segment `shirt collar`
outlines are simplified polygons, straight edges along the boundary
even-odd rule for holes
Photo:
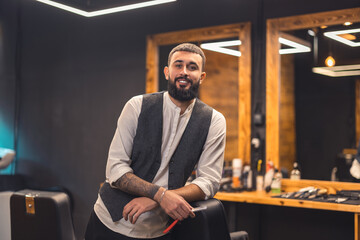
[[[165,104],[171,108],[172,109],[180,112],[182,110],[177,106],[175,105],[170,98],[168,91],[167,90],[164,94],[164,100]],[[196,100],[196,99],[195,97],[195,101],[192,102],[187,108],[182,115],[184,115],[191,111],[192,111],[193,108],[195,104]]]

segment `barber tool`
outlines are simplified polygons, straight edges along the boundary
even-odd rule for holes
[[[282,198],[291,198],[289,197],[293,196],[294,192],[290,192],[282,194],[279,196]]]
[[[294,194],[292,197],[297,198],[299,198],[303,195],[309,191],[314,189],[314,187],[306,187],[304,188],[303,188],[296,192]]]
[[[316,194],[316,192],[319,190],[316,188],[312,188],[314,189],[311,189],[303,194],[301,197],[302,198],[304,198],[305,199],[310,197],[311,195]]]
[[[337,203],[341,203],[346,201],[349,199],[346,197],[339,197],[334,201]]]
[[[337,191],[337,195],[339,195],[343,197],[347,197],[355,200],[359,200],[360,198],[360,191],[350,190],[340,190],[342,191]]]
[[[314,189],[314,191],[310,191],[312,192],[306,197],[309,199],[315,199],[313,198],[317,197],[318,193],[320,189]]]
[[[177,224],[179,220],[177,219],[171,223],[168,228],[166,228],[163,232],[163,233],[167,233]],[[199,211],[206,210],[207,208],[207,206],[202,206],[198,207],[194,208],[193,207],[192,212],[194,212],[194,213]]]
[[[313,199],[321,196],[327,194],[327,189],[317,189],[317,191],[313,194],[308,197],[309,199]]]

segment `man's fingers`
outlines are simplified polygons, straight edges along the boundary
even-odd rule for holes
[[[193,218],[195,217],[195,213],[191,210],[194,208],[191,207],[190,211],[189,216]]]
[[[131,223],[135,223],[133,221],[135,220],[133,219],[135,214],[137,213],[137,210],[134,209],[128,214],[129,220]]]
[[[181,216],[183,219],[178,219],[181,220],[182,220],[188,217],[189,215],[189,211],[190,213],[189,209],[188,209],[185,207],[180,207],[180,210],[179,208],[178,212]]]
[[[135,224],[140,214],[139,215],[137,211],[133,216],[133,219],[132,224]]]
[[[196,215],[192,212],[192,208],[190,204],[184,199],[180,196],[170,190],[165,193],[163,197],[162,201],[160,205],[170,217],[176,220],[177,219],[181,221],[190,216],[190,217],[194,217]]]
[[[180,207],[180,211],[179,211],[184,219],[185,218],[186,218],[190,216],[190,217],[194,217],[196,215],[192,212],[192,208],[191,205],[186,202],[188,204],[182,205]]]
[[[175,220],[179,220],[182,221],[183,219],[180,214],[177,213],[177,212],[173,212],[168,215]]]
[[[133,222],[133,217],[136,213],[137,211],[138,213],[138,208],[137,206],[130,203],[126,205],[123,210],[123,217],[125,221],[129,220],[132,224]]]
[[[123,212],[123,217],[127,222],[129,213],[131,211],[133,207],[130,205],[128,204],[124,207]]]
[[[195,216],[193,212],[185,206],[178,206],[178,207],[169,212],[168,215],[174,219],[174,220],[178,219],[177,220],[181,221],[185,219],[190,216],[193,217]]]
[[[153,200],[149,198],[145,197],[139,197],[132,200],[127,204],[125,206],[123,210],[123,216],[124,220],[129,221],[134,224],[140,216],[143,213],[151,210],[158,206],[158,204]]]

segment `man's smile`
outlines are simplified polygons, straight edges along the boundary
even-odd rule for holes
[[[177,87],[183,88],[190,87],[192,84],[192,80],[187,78],[180,77],[175,79],[175,84],[176,82]]]

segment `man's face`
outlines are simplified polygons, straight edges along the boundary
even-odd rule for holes
[[[183,51],[178,51],[173,54],[170,60],[169,66],[164,68],[165,77],[168,81],[168,89],[170,96],[180,101],[188,101],[194,99],[197,95],[199,86],[205,78],[206,74],[201,70],[202,63],[202,59],[199,54]]]

